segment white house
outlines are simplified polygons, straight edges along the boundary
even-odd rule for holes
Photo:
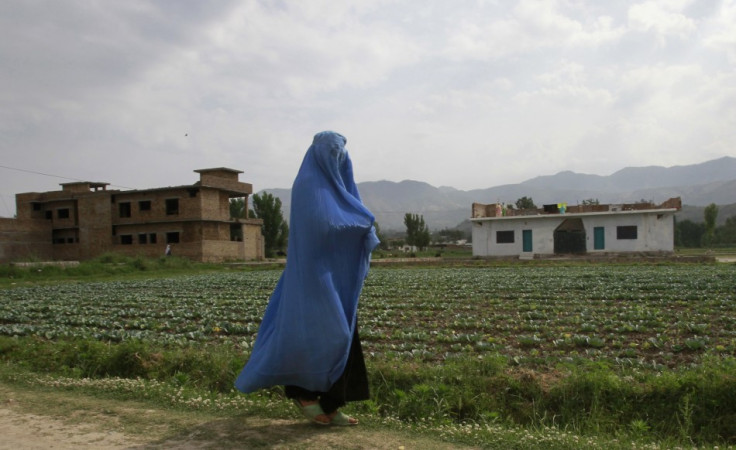
[[[668,253],[674,251],[674,214],[681,209],[681,198],[673,198],[657,206],[647,203],[608,205],[583,205],[579,206],[547,205],[543,208],[528,210],[505,209],[496,204],[487,205],[474,203],[471,220],[473,255],[482,257],[515,256],[532,258],[536,255],[626,253]]]

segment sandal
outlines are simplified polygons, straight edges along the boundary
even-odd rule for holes
[[[340,411],[337,411],[337,413],[331,420],[330,424],[341,426],[354,426],[359,424],[358,420],[347,415]]]
[[[308,405],[303,405],[300,400],[295,398],[293,400],[294,404],[298,407],[304,416],[311,421],[319,425],[328,425],[332,422],[324,422],[316,419],[321,415],[327,417],[319,404],[320,403],[316,403]]]

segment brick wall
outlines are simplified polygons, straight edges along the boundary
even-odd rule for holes
[[[200,192],[201,210],[202,217],[211,220],[217,220],[226,221],[230,219],[229,200],[229,195],[225,192],[212,189],[203,188]]]
[[[4,222],[0,228],[0,260],[35,253],[45,259],[89,259],[109,251],[132,255],[163,256],[167,243],[171,244],[175,255],[198,260],[211,260],[262,259],[264,254],[260,220],[250,219],[235,221],[230,219],[229,201],[231,196],[247,197],[252,191],[252,185],[238,181],[239,171],[222,168],[200,170],[200,181],[194,185],[130,191],[106,190],[107,183],[65,183],[62,191],[16,194],[17,215],[25,227],[18,228],[18,221]],[[243,241],[231,241],[231,226],[243,226]]]
[[[112,204],[110,195],[98,195],[93,194],[81,196],[78,200],[77,204],[79,228],[78,227],[79,241],[79,259],[85,259],[93,258],[111,250],[113,242],[111,218],[111,214]]]
[[[6,218],[0,218],[0,262],[8,262],[34,259],[47,260],[52,259],[53,256],[51,227],[49,222]]]
[[[244,248],[245,255],[243,259],[250,260],[261,260],[265,258],[265,243],[261,232],[262,220],[260,219],[248,219],[243,226]]]

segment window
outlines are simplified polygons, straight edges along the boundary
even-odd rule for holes
[[[500,244],[505,243],[514,243],[514,232],[515,231],[512,230],[508,231],[497,231],[496,234],[496,243]]]
[[[167,215],[175,215],[179,213],[179,202],[178,198],[174,198],[176,199],[167,199],[165,200],[166,212]]]
[[[147,244],[148,239],[148,235],[144,233],[142,233],[138,235],[138,243],[141,244]]]
[[[617,239],[622,240],[626,239],[635,240],[639,237],[637,235],[638,233],[637,226],[617,226]]]
[[[70,215],[70,212],[68,208],[64,208],[62,209],[58,209],[57,212],[57,218],[60,219],[68,219]]]
[[[120,243],[124,245],[131,245],[133,242],[133,236],[131,235],[120,235]]]
[[[166,235],[166,243],[179,243],[179,232],[167,232]]]
[[[149,236],[149,242],[152,244],[156,244],[157,242],[157,237],[156,233],[150,233]]]
[[[242,242],[243,240],[243,228],[241,224],[240,223],[230,224],[230,239],[231,241],[235,241]]]
[[[140,201],[138,202],[139,206],[139,211],[150,211],[151,209],[151,201],[149,200],[143,200],[145,201]]]
[[[119,203],[119,216],[122,218],[127,218],[131,217],[131,206],[130,202],[123,202]]]
[[[32,205],[33,211],[41,211],[42,207],[42,205],[41,203],[33,202]]]
[[[52,210],[51,212],[50,210],[45,212],[45,217],[47,220],[51,220],[53,218],[52,215]]]

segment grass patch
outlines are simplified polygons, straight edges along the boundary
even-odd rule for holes
[[[0,287],[7,287],[21,283],[46,283],[63,281],[86,280],[84,281],[111,279],[123,276],[130,278],[137,276],[165,276],[189,273],[200,273],[215,270],[222,270],[222,265],[193,262],[189,259],[172,256],[168,257],[151,258],[140,256],[128,256],[115,253],[106,253],[92,260],[82,261],[78,264],[69,266],[51,265],[22,266],[10,264],[0,265]]]
[[[534,427],[512,426],[498,422],[472,423],[439,423],[431,421],[401,421],[394,417],[368,413],[349,406],[345,410],[351,414],[359,414],[361,426],[350,430],[316,427],[303,420],[292,406],[276,392],[266,391],[248,395],[233,393],[214,395],[204,390],[182,389],[174,383],[139,379],[106,378],[100,379],[80,379],[28,372],[13,365],[0,365],[0,394],[10,397],[27,411],[106,431],[118,429],[135,438],[134,443],[145,443],[145,448],[174,448],[195,443],[205,448],[268,448],[293,445],[303,448],[372,448],[379,444],[384,448],[398,448],[402,446],[433,449],[461,448],[465,445],[493,449],[647,449],[672,448],[680,445],[676,440],[656,440],[626,432],[618,435],[583,435],[556,427],[540,426]]]
[[[487,355],[483,357],[458,357],[441,365],[387,359],[368,361],[372,400],[350,405],[351,411],[379,422],[396,422],[419,428],[426,426],[436,430],[454,430],[451,435],[466,427],[486,431],[500,427],[527,432],[582,436],[637,437],[640,441],[694,443],[698,445],[735,444],[736,429],[736,360],[711,357],[697,368],[651,372],[615,370],[604,364],[580,363],[546,374],[513,368],[503,356]],[[125,399],[143,398],[168,407],[227,413],[266,414],[270,417],[290,414],[278,388],[246,396],[236,392],[231,385],[246,359],[235,348],[224,346],[161,348],[137,341],[112,344],[87,340],[46,341],[38,338],[2,338],[0,342],[0,357],[5,364],[4,379],[19,380],[7,367],[34,374],[38,383],[60,388],[104,391],[108,396]]]
[[[544,263],[523,265],[500,262],[477,267],[379,268],[372,270],[361,296],[361,336],[367,357],[373,399],[349,406],[368,426],[400,430],[453,442],[492,448],[643,448],[736,445],[736,390],[733,331],[733,268],[729,265]],[[124,400],[141,400],[163,408],[227,417],[298,417],[276,388],[246,396],[233,391],[232,384],[243,365],[279,271],[204,265],[167,258],[149,260],[125,259],[112,255],[84,268],[45,268],[28,274],[22,285],[1,291],[0,377],[8,382]]]

